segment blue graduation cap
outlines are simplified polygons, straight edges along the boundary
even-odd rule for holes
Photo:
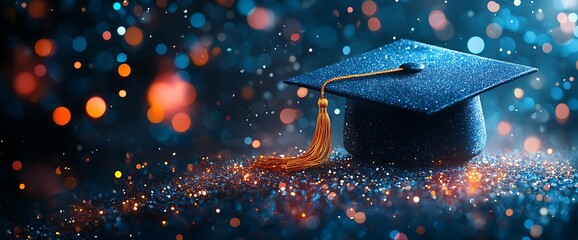
[[[479,94],[520,77],[537,71],[536,68],[485,58],[409,40],[400,40],[383,47],[326,67],[288,79],[285,83],[317,90],[321,90],[320,115],[325,92],[346,97],[344,133],[344,148],[357,159],[415,166],[447,164],[467,161],[482,151],[486,142],[486,129]],[[287,167],[298,158],[284,158],[284,169],[303,169]],[[315,147],[317,130],[310,150]]]

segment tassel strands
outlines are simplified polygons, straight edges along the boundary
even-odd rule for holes
[[[366,77],[371,76],[402,71],[404,70],[403,65],[398,68],[388,69],[381,71],[335,77],[325,81],[320,90],[321,95],[318,101],[319,110],[317,120],[316,127],[312,141],[306,152],[299,156],[295,157],[267,157],[256,162],[252,167],[266,170],[287,171],[296,171],[318,166],[321,165],[328,160],[331,154],[332,146],[332,139],[330,119],[328,113],[327,113],[328,101],[325,97],[325,89],[328,84],[336,81],[354,78]]]

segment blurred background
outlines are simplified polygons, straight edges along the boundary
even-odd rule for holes
[[[307,147],[315,126],[318,93],[281,83],[286,78],[346,59],[403,38],[496,59],[538,67],[540,72],[507,84],[482,95],[488,134],[488,153],[515,150],[551,154],[573,150],[578,144],[578,93],[574,82],[578,67],[578,0],[531,1],[525,0],[492,1],[394,0],[380,1],[220,0],[208,1],[176,0],[73,1],[18,0],[1,3],[0,80],[0,178],[5,192],[0,200],[0,212],[4,214],[31,213],[30,204],[105,179],[119,176],[135,156],[161,162],[179,153],[194,162],[207,155],[252,157]],[[335,148],[339,148],[342,142],[343,98],[330,96]]]

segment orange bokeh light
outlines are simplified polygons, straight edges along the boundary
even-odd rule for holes
[[[381,28],[381,24],[379,19],[375,17],[371,17],[368,21],[368,27],[370,31],[377,31]]]
[[[362,11],[366,16],[370,16],[376,13],[377,9],[377,6],[375,2],[374,1],[368,0],[369,1],[365,1],[362,5]]]
[[[258,140],[253,140],[251,144],[252,147],[256,149],[260,147],[261,146],[261,142]]]
[[[230,226],[234,228],[239,227],[240,223],[241,223],[239,218],[234,217],[230,219]]]
[[[254,28],[252,29],[262,30],[266,29],[272,26],[273,18],[272,14],[270,13],[268,9],[263,8],[259,7],[256,7],[247,17],[247,21],[250,27]]]
[[[12,167],[14,171],[20,171],[22,169],[23,165],[21,161],[17,160],[15,160],[14,162],[13,160]]]
[[[235,4],[235,0],[217,0],[217,4],[218,2],[221,6],[226,7],[231,7]]]
[[[53,41],[49,39],[40,39],[35,43],[34,48],[34,49],[37,55],[43,57],[51,56],[53,54],[55,46]]]
[[[14,89],[16,93],[22,96],[27,96],[33,94],[37,87],[37,80],[35,76],[31,73],[27,72],[22,72],[16,76],[14,83]]]
[[[143,39],[143,34],[139,27],[133,26],[132,26],[127,29],[125,34],[124,37],[125,41],[130,45],[134,47],[140,45]]]
[[[299,98],[303,98],[307,96],[308,92],[308,89],[303,87],[299,87],[297,91],[297,95]]]
[[[503,121],[498,124],[498,133],[501,135],[506,135],[510,133],[511,129],[511,124],[507,122]]]
[[[560,122],[562,123],[566,121],[568,118],[570,114],[570,110],[568,106],[564,103],[561,103],[557,105],[555,111],[556,119]]]
[[[196,98],[196,90],[193,85],[181,78],[180,75],[175,73],[176,74],[162,74],[158,77],[155,80],[149,88],[147,95],[148,101],[150,106],[158,106],[166,112],[172,113],[171,112],[181,111],[182,108],[193,104]]]
[[[539,139],[536,137],[530,137],[526,139],[524,143],[524,149],[529,152],[532,153],[536,152],[540,149],[541,143],[540,139]]]
[[[122,77],[127,77],[129,76],[131,72],[131,68],[128,64],[124,63],[120,65],[119,64],[118,70],[118,74]]]
[[[147,116],[148,120],[152,123],[160,123],[164,118],[164,112],[162,108],[155,106],[151,106],[147,112]]]
[[[292,33],[290,37],[291,41],[296,42],[300,40],[300,35],[297,33]]]
[[[28,11],[31,17],[34,18],[41,18],[45,16],[47,11],[47,5],[45,1],[43,0],[32,0],[28,5]]]
[[[89,99],[86,104],[86,111],[89,116],[93,118],[99,118],[105,114],[106,110],[106,102],[100,97],[95,96]]]
[[[280,117],[281,122],[282,122],[285,124],[290,124],[294,122],[297,117],[297,110],[290,108],[286,108],[282,110],[279,117]]]
[[[111,32],[109,31],[104,31],[102,34],[103,39],[106,41],[110,40],[112,36]]]
[[[190,55],[190,57],[193,62],[196,66],[202,66],[206,64],[208,62],[209,58],[208,50],[206,48],[200,47],[195,47],[192,51]]]
[[[82,66],[81,62],[77,61],[74,63],[74,68],[76,69],[80,69]]]
[[[37,64],[39,65],[36,65],[34,69],[34,74],[35,72],[36,76],[40,77],[44,77],[46,75],[47,71],[46,66],[42,64]]]
[[[251,86],[246,86],[241,89],[241,97],[246,100],[249,100],[253,98],[255,92],[253,87]]]
[[[53,111],[53,120],[57,125],[62,126],[66,125],[71,119],[71,112],[66,107],[62,106],[58,107]]]
[[[181,132],[181,133],[186,131],[190,128],[191,124],[191,120],[189,116],[185,113],[178,113],[174,115],[171,121],[172,126],[175,131],[177,132]]]

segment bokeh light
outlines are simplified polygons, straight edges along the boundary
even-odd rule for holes
[[[23,165],[21,161],[17,160],[16,160],[12,162],[12,169],[15,171],[20,171],[22,169]]]
[[[205,48],[198,46],[193,49],[190,55],[191,58],[193,62],[196,66],[202,66],[206,64],[208,62],[209,58],[208,50]]]
[[[180,75],[176,73],[165,73],[158,76],[149,88],[147,96],[148,100],[150,106],[154,106],[164,110],[163,111],[171,113],[176,111],[180,111],[184,108],[194,103],[196,98],[196,90],[193,85],[186,81],[184,81]]]
[[[236,228],[240,226],[241,222],[239,218],[233,217],[235,218],[231,218],[229,222],[230,226],[234,228]]]
[[[44,0],[31,0],[28,5],[28,11],[31,17],[34,18],[43,18],[46,14],[48,10],[47,2]]]
[[[159,123],[163,121],[164,117],[164,111],[161,107],[153,105],[153,106],[150,107],[147,112],[147,116],[148,120],[152,123]]]
[[[468,48],[469,51],[474,54],[478,54],[482,52],[484,50],[485,46],[484,40],[481,38],[477,36],[475,36],[469,39],[467,44]]]
[[[371,17],[368,21],[368,26],[369,30],[373,31],[377,31],[381,28],[381,24],[380,20],[376,17]]]
[[[524,148],[527,152],[532,153],[539,151],[541,146],[541,142],[539,138],[535,137],[528,137],[524,142]]]
[[[507,135],[511,132],[511,128],[512,128],[511,124],[505,121],[501,121],[498,125],[498,133],[503,136],[506,135]]]
[[[71,119],[71,113],[68,108],[64,107],[65,106],[61,106],[54,109],[52,117],[55,124],[62,126],[66,125]]]
[[[298,111],[294,109],[290,108],[286,108],[282,110],[279,116],[282,123],[286,124],[290,124],[294,122],[297,117],[297,115]]]
[[[265,30],[270,28],[274,25],[275,17],[272,12],[265,8],[260,7],[256,7],[251,11],[247,17],[247,22],[249,25],[251,27],[258,30]]]
[[[184,113],[178,113],[174,115],[171,121],[172,126],[175,131],[180,133],[185,132],[191,127],[191,120],[188,114]]]
[[[131,72],[131,68],[128,64],[124,63],[122,64],[120,64],[118,68],[118,74],[122,77],[127,77],[129,76]]]
[[[256,149],[260,147],[261,146],[261,142],[258,140],[253,140],[251,144],[252,147]]]
[[[568,120],[568,118],[570,115],[570,110],[567,104],[563,103],[561,103],[556,106],[555,113],[556,118],[559,122],[564,123]]]
[[[519,88],[515,88],[514,91],[514,95],[517,99],[521,99],[524,95],[524,93],[523,89]]]
[[[445,29],[448,24],[448,22],[445,15],[442,11],[437,10],[433,10],[435,11],[430,12],[428,19],[430,26],[436,31],[440,31]]]
[[[377,10],[377,6],[375,2],[371,0],[366,0],[362,5],[362,12],[367,16],[371,16],[375,14]]]
[[[498,2],[493,1],[489,1],[487,4],[487,7],[490,12],[495,13],[499,11],[500,9],[500,4],[496,3]]]
[[[99,118],[103,116],[106,111],[107,105],[106,107],[106,102],[100,97],[97,96],[90,98],[87,102],[85,106],[86,111],[89,116],[93,118]]]
[[[297,91],[297,96],[300,98],[304,98],[306,97],[308,93],[308,89],[303,87],[299,87]]]
[[[16,93],[22,96],[28,96],[34,93],[38,85],[36,77],[32,74],[28,72],[20,72],[16,77],[14,81],[14,89]]]
[[[47,71],[46,66],[42,64],[39,64],[34,67],[34,72],[37,77],[44,77],[46,75]]]
[[[136,27],[137,26],[132,26],[127,29],[126,28],[126,33],[124,34],[124,38],[127,43],[132,46],[135,47],[140,45],[143,39],[143,34],[140,28]]]
[[[54,53],[55,49],[55,46],[54,41],[53,41],[49,39],[40,39],[35,43],[34,48],[34,49],[37,55],[41,57],[46,57],[50,56]]]

